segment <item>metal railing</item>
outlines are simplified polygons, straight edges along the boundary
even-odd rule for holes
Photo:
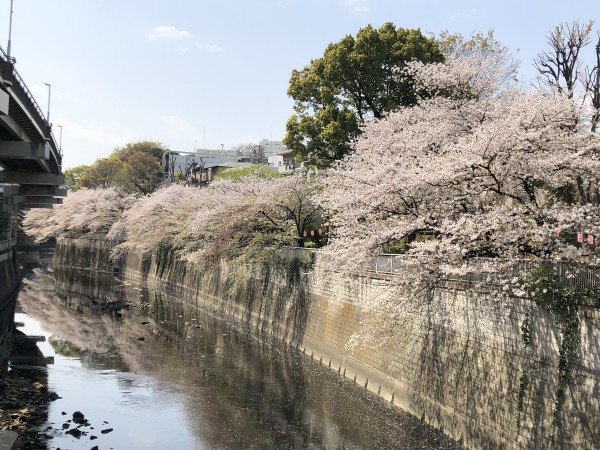
[[[508,269],[499,273],[477,272],[472,272],[465,275],[444,277],[449,281],[457,281],[471,283],[487,282],[492,284],[503,279],[524,279],[534,268],[547,272],[547,275],[557,277],[560,283],[566,286],[589,289],[600,288],[600,268],[587,265],[559,262],[549,262],[545,264],[539,261],[523,259],[517,261]],[[398,275],[407,268],[405,263],[407,256],[399,254],[381,254],[376,257],[367,268],[368,272],[387,275]],[[315,262],[319,256],[319,250],[298,247],[293,249],[292,255],[297,258],[306,259],[310,257]]]

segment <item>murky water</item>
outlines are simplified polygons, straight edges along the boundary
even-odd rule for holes
[[[61,270],[54,272],[40,269],[29,279],[19,295],[17,320],[26,323],[23,332],[47,336],[47,342],[38,344],[45,354],[56,359],[47,369],[48,387],[62,397],[49,405],[49,449],[89,449],[96,445],[101,449],[452,449],[459,447],[416,419],[391,408],[334,372],[291,349],[232,327],[181,301],[166,294],[117,280],[110,275]],[[85,433],[77,438],[65,432],[77,426],[68,422],[74,411],[81,411],[90,424],[78,428]]]

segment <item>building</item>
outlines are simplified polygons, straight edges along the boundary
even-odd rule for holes
[[[274,156],[278,153],[288,149],[281,141],[275,141],[264,139],[259,142],[260,149],[264,152],[264,156],[267,158]]]

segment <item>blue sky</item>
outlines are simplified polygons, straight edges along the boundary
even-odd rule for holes
[[[399,27],[414,28],[436,35],[443,30],[469,35],[474,32],[494,29],[496,38],[511,50],[521,64],[521,77],[528,84],[534,77],[532,59],[546,47],[546,37],[555,25],[576,20],[598,20],[595,30],[600,30],[600,7],[595,0],[568,2],[528,0],[512,1],[433,0],[422,2],[398,0],[37,0],[13,0],[12,56],[17,58],[17,69],[34,94],[43,111],[47,109],[48,83],[52,85],[50,116],[57,139],[63,129],[64,168],[91,163],[97,158],[107,156],[115,147],[140,140],[157,140],[174,150],[192,151],[194,147],[229,148],[240,143],[257,142],[263,138],[281,140],[293,105],[286,92],[291,71],[307,65],[311,59],[321,56],[327,45],[370,24],[377,27],[389,20]],[[10,0],[0,0],[0,46],[7,48]]]

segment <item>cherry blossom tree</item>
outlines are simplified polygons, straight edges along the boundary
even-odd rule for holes
[[[23,230],[37,242],[43,242],[53,237],[82,236],[105,238],[112,225],[120,218],[123,211],[131,205],[133,197],[120,195],[114,188],[100,189],[85,189],[69,192],[61,205],[56,205],[51,209],[33,209],[26,214],[23,220]]]
[[[189,226],[189,231],[204,243],[194,256],[214,261],[221,258],[238,259],[243,262],[273,259],[281,248],[296,245],[303,246],[304,232],[322,223],[322,209],[314,199],[319,190],[317,181],[309,181],[302,173],[268,180],[254,174],[236,181],[228,180],[220,180],[213,182],[209,188],[212,207],[198,210]]]
[[[232,180],[224,179],[215,181],[205,188],[187,187],[177,184],[162,188],[147,196],[136,200],[111,227],[108,237],[121,242],[115,252],[115,256],[129,250],[148,252],[162,245],[176,251],[182,258],[203,263],[218,264],[224,259],[244,263],[265,261],[276,257],[276,253],[283,247],[303,244],[303,237],[306,230],[317,228],[322,223],[322,210],[314,198],[319,191],[317,181],[309,181],[301,174],[273,179],[253,174],[242,178]]]
[[[526,253],[539,258],[599,262],[591,247],[577,245],[573,240],[556,239],[556,232],[595,234],[600,231],[600,215],[597,192],[578,188],[582,186],[597,186],[600,166],[599,138],[582,127],[583,120],[577,103],[565,91],[529,92],[506,84],[506,54],[496,53],[452,56],[443,64],[412,63],[410,73],[431,97],[367,125],[353,152],[330,171],[324,183],[324,205],[333,214],[336,234],[322,261],[352,271],[360,270],[393,243],[407,242],[407,249],[405,285],[419,291],[439,277],[454,274],[498,272]]]
[[[148,196],[138,198],[123,214],[119,221],[114,223],[108,233],[108,237],[121,242],[118,252],[135,249],[144,253],[157,247],[160,242],[169,242],[171,246],[181,247],[186,237],[186,228],[192,215],[200,208],[206,207],[206,189],[187,187],[180,184],[173,184],[166,187],[161,188]]]

